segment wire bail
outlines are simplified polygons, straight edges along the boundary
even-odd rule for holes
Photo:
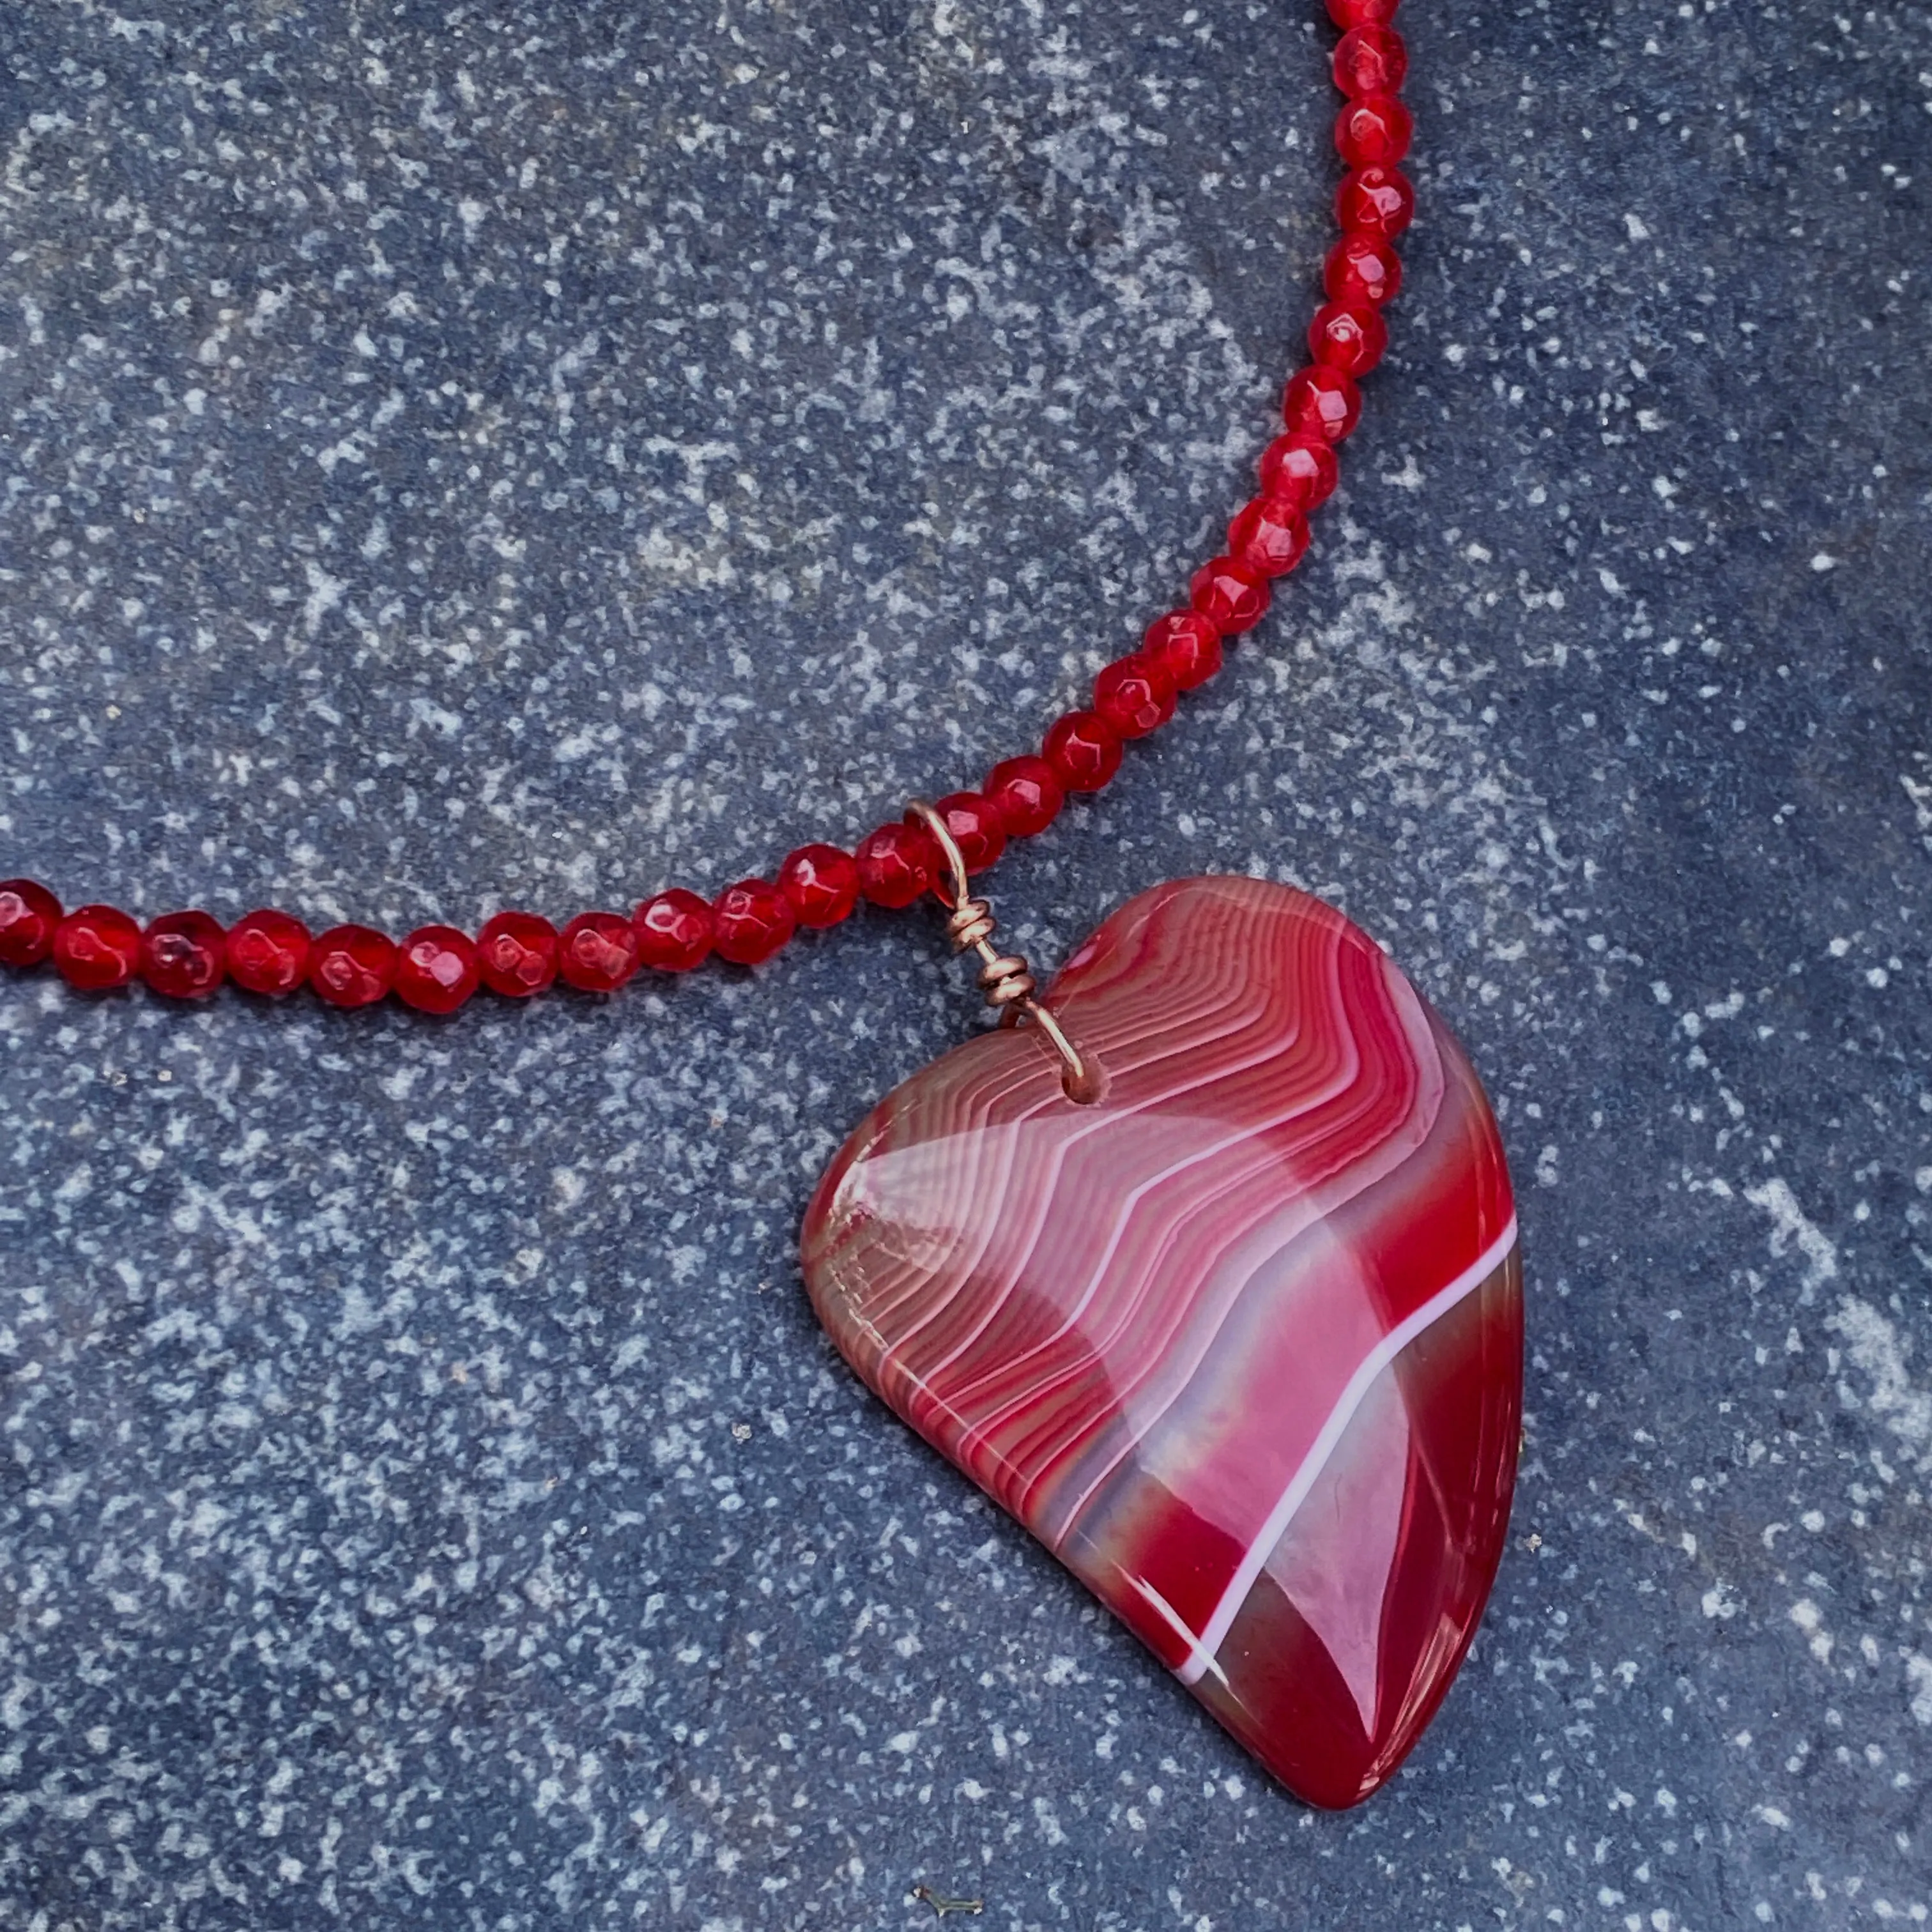
[[[988,900],[972,896],[964,855],[942,815],[923,800],[914,799],[908,804],[908,816],[918,818],[938,842],[950,872],[950,899],[946,931],[956,952],[976,951],[983,963],[978,979],[988,1003],[998,1012],[1001,1025],[1012,1026],[1025,1017],[1042,1034],[1062,1063],[1062,1084],[1068,1098],[1078,1104],[1090,1104],[1100,1099],[1104,1083],[1100,1068],[1077,1050],[1053,1015],[1033,997],[1036,983],[1023,956],[998,952],[991,940],[996,924]]]

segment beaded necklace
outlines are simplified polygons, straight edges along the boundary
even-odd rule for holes
[[[1281,1780],[1315,1804],[1355,1803],[1392,1775],[1445,1694],[1473,1634],[1501,1555],[1514,1475],[1522,1391],[1522,1301],[1512,1196],[1497,1130],[1480,1084],[1454,1037],[1378,947],[1336,910],[1292,889],[1245,878],[1169,881],[1120,908],[1039,995],[1024,962],[995,949],[991,909],[970,883],[1081,794],[1097,794],[1268,610],[1274,583],[1298,566],[1361,409],[1358,382],[1382,360],[1414,196],[1398,167],[1412,138],[1395,0],[1326,0],[1336,26],[1339,238],[1258,488],[1172,610],[1025,754],[842,846],[814,842],[710,897],[672,886],[626,913],[500,911],[475,934],[429,924],[397,939],[358,923],[313,934],[290,913],[262,908],[226,927],[200,909],[137,920],[100,903],[67,910],[38,881],[0,883],[0,964],[52,968],[76,992],[96,994],[140,980],[166,999],[312,993],[343,1009],[394,998],[425,1014],[450,1015],[480,991],[523,1000],[554,985],[610,995],[639,974],[766,962],[802,929],[836,926],[861,902],[897,909],[936,895],[1006,1024],[970,1040],[887,1095],[833,1159],[807,1210],[801,1246],[806,1286],[832,1340],[876,1394],[1071,1568]]]

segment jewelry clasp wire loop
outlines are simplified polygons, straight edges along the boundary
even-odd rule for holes
[[[976,950],[983,964],[978,978],[988,1004],[999,1012],[1001,1025],[1015,1026],[1023,1016],[1040,1030],[1062,1061],[1062,1085],[1070,1100],[1089,1105],[1100,1099],[1103,1084],[1099,1066],[1079,1052],[1053,1015],[1032,997],[1036,983],[1022,956],[998,952],[991,942],[996,923],[987,900],[972,896],[964,856],[941,814],[922,800],[910,800],[907,812],[920,820],[934,838],[946,861],[950,875],[951,904],[946,929],[956,951]]]

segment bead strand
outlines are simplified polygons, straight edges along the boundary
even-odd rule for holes
[[[848,850],[809,844],[786,856],[775,880],[740,880],[708,902],[681,887],[658,892],[630,914],[588,910],[559,930],[536,914],[499,912],[472,940],[448,925],[425,925],[396,942],[368,926],[340,924],[314,937],[298,919],[270,908],[249,913],[226,930],[200,910],[163,915],[143,928],[120,909],[93,904],[66,913],[46,887],[29,880],[0,882],[0,964],[28,968],[48,959],[76,991],[107,992],[140,977],[154,992],[178,1000],[206,998],[226,980],[258,995],[284,996],[306,983],[326,1003],[349,1009],[390,995],[425,1013],[453,1012],[482,986],[504,998],[526,999],[561,981],[586,993],[614,993],[644,967],[668,974],[691,970],[712,954],[744,968],[768,960],[800,930],[837,925],[860,904],[903,908],[934,889],[940,857],[932,832],[912,818],[878,826]],[[1355,429],[1361,406],[1358,382],[1380,362],[1388,340],[1382,308],[1399,292],[1402,270],[1394,243],[1412,219],[1414,191],[1396,166],[1408,151],[1413,124],[1399,96],[1408,65],[1404,41],[1390,25],[1399,0],[1325,0],[1341,37],[1333,56],[1334,80],[1343,96],[1334,143],[1349,171],[1335,196],[1340,236],[1323,264],[1324,296],[1308,329],[1310,361],[1289,378],[1281,402],[1284,431],[1260,459],[1258,491],[1228,525],[1226,548],[1193,574],[1186,606],[1156,619],[1133,651],[1104,667],[1094,681],[1090,706],[1066,712],[1047,730],[1040,752],[1004,760],[987,774],[980,790],[956,792],[935,806],[973,874],[994,865],[1010,840],[1034,836],[1053,822],[1069,795],[1102,790],[1121,766],[1124,746],[1153,734],[1174,716],[1179,697],[1217,674],[1226,640],[1253,628],[1269,608],[1274,580],[1295,568],[1310,544],[1308,517],[1337,487],[1336,447]]]

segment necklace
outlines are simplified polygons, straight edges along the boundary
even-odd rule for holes
[[[286,912],[256,910],[226,928],[201,910],[138,922],[103,904],[67,910],[38,883],[0,884],[0,963],[53,968],[77,992],[104,992],[139,978],[164,998],[205,998],[226,980],[267,997],[307,988],[339,1007],[396,998],[423,1012],[451,1014],[480,990],[526,998],[554,984],[610,994],[638,973],[766,961],[803,928],[832,927],[866,902],[902,908],[934,894],[1004,1023],[950,1052],[886,1096],[832,1161],[806,1215],[802,1270],[819,1318],[868,1385],[1078,1575],[1279,1778],[1316,1804],[1357,1802],[1393,1774],[1445,1695],[1475,1629],[1501,1554],[1516,1457],[1522,1311],[1510,1190],[1496,1129],[1476,1076],[1446,1029],[1373,943],[1334,910],[1291,888],[1240,878],[1170,881],[1117,910],[1040,992],[1024,962],[996,948],[991,909],[973,886],[1010,842],[1043,831],[1071,794],[1097,793],[1269,608],[1271,583],[1299,563],[1360,406],[1355,382],[1381,359],[1413,194],[1396,168],[1410,139],[1394,0],[1327,0],[1338,27],[1336,146],[1348,167],[1307,365],[1286,386],[1283,433],[1262,458],[1260,487],[1189,592],[1028,754],[843,847],[814,844],[709,899],[674,887],[626,914],[591,910],[557,928],[532,913],[500,912],[475,936],[431,925],[397,940],[353,924],[314,935]]]

